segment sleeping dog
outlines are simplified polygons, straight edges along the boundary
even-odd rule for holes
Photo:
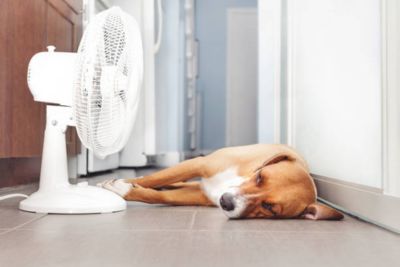
[[[184,205],[218,206],[230,218],[303,218],[317,220],[325,219],[330,220],[339,220],[343,218],[342,214],[331,208],[316,202],[317,193],[315,185],[305,161],[295,150],[285,145],[271,144],[256,144],[252,145],[224,148],[206,156],[187,160],[177,165],[143,177],[128,179],[116,179],[103,182],[99,186],[117,193],[125,199],[131,201],[138,201],[155,204]],[[196,177],[201,177],[201,181],[188,181]]]

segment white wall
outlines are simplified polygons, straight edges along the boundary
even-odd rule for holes
[[[289,75],[288,88],[292,102],[289,118],[290,141],[307,159],[313,173],[354,183],[380,188],[382,184],[382,157],[381,82],[381,47],[380,0],[289,0],[288,5],[288,16],[289,20],[288,37],[289,52],[288,71]]]

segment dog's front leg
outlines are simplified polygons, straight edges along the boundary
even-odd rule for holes
[[[150,188],[145,188],[138,185],[133,186],[130,184],[125,183],[120,180],[115,180],[111,181],[108,181],[104,187],[118,194],[126,200],[131,201],[137,201],[152,204],[184,205],[189,205],[210,206],[214,205],[206,196],[201,189],[199,182],[194,182],[189,186],[171,190],[161,190],[161,191]],[[129,188],[126,187],[128,184]]]
[[[126,182],[143,187],[150,188],[159,188],[167,185],[171,185],[178,182],[184,182],[193,178],[198,177],[204,177],[205,170],[204,157],[198,157],[196,158],[184,161],[174,166],[154,173],[150,175],[139,178],[125,179],[124,178],[124,182]]]
[[[179,205],[192,206],[213,206],[213,204],[205,195],[199,187],[196,188],[192,187],[183,188],[171,190],[166,190],[160,191],[149,188],[135,187],[124,197],[126,200],[133,201],[138,201],[153,204]]]

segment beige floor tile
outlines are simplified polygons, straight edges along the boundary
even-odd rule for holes
[[[7,207],[0,207],[0,229],[6,229],[15,228],[45,216],[45,214],[39,214],[21,211],[19,210],[15,207],[11,207],[5,206]]]
[[[388,267],[393,266],[398,266],[398,251],[400,251],[400,242],[395,240],[376,242],[376,240],[354,238],[347,236],[339,238],[332,237],[332,233],[313,233],[318,238],[303,238],[299,237],[290,239],[281,239],[275,236],[273,238],[277,247],[282,248],[276,256],[281,264],[286,264],[290,262],[300,264],[296,266],[358,266],[383,266]],[[279,255],[287,255],[287,259],[279,257]],[[308,258],[308,265],[304,258],[305,254]]]
[[[347,233],[379,232],[384,231],[379,228],[372,225],[347,216],[341,221],[322,221],[300,220],[292,219],[294,220],[267,220],[263,219],[241,220],[228,220],[226,216],[219,210],[215,209],[216,210],[199,210],[196,214],[196,219],[192,229],[201,230],[210,230],[233,231],[267,231],[274,232],[272,231],[283,232],[287,231],[292,232],[330,232]]]
[[[83,266],[87,267],[94,266],[166,266],[177,266],[180,252],[185,249],[185,244],[181,241],[186,239],[185,233],[172,233],[163,231],[151,232],[108,232],[66,233],[62,231],[46,232],[20,230],[0,235],[0,266],[11,266],[15,267],[22,266],[37,267],[72,266]]]
[[[289,240],[287,241],[297,240],[301,240],[305,241],[310,240],[330,240],[339,242],[341,241],[345,242],[350,239],[353,240],[363,242],[383,243],[388,242],[400,242],[400,235],[378,228],[372,227],[371,231],[359,232],[355,231],[353,232],[348,231],[346,232],[310,232],[288,231],[275,231],[269,232],[271,237],[274,239],[282,241]]]
[[[114,231],[121,231],[156,230],[186,230],[190,229],[193,219],[194,211],[167,210],[160,208],[142,208],[138,209],[130,208],[127,211],[120,212],[109,214],[83,215],[49,215],[41,219],[25,225],[21,229],[29,229],[39,231],[54,231],[77,232],[91,232]]]
[[[39,184],[35,183],[34,184],[30,184],[16,187],[8,188],[1,188],[0,191],[0,196],[11,194],[19,193],[22,194],[29,195],[37,190]],[[0,201],[0,208],[3,207],[18,207],[20,201],[24,199],[25,198],[17,197],[15,198],[11,198]]]
[[[0,266],[164,266],[200,266],[225,266],[229,267],[242,266],[344,266],[398,266],[398,253],[400,246],[399,242],[371,243],[361,242],[357,239],[337,240],[322,237],[327,233],[316,233],[323,236],[319,239],[304,239],[290,240],[273,238],[269,232],[251,232],[181,231],[139,231],[84,233],[56,231],[44,232],[25,230],[20,230],[0,235]]]

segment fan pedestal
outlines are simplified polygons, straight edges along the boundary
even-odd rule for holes
[[[26,199],[20,202],[20,209],[26,211],[42,213],[80,214],[87,213],[106,213],[124,210],[126,209],[126,202],[119,196],[112,192],[94,186],[90,186],[86,183],[80,183],[76,185],[71,185],[68,181],[68,176],[67,157],[65,135],[67,125],[72,125],[72,108],[61,106],[47,106],[45,135],[43,149],[39,190]]]

